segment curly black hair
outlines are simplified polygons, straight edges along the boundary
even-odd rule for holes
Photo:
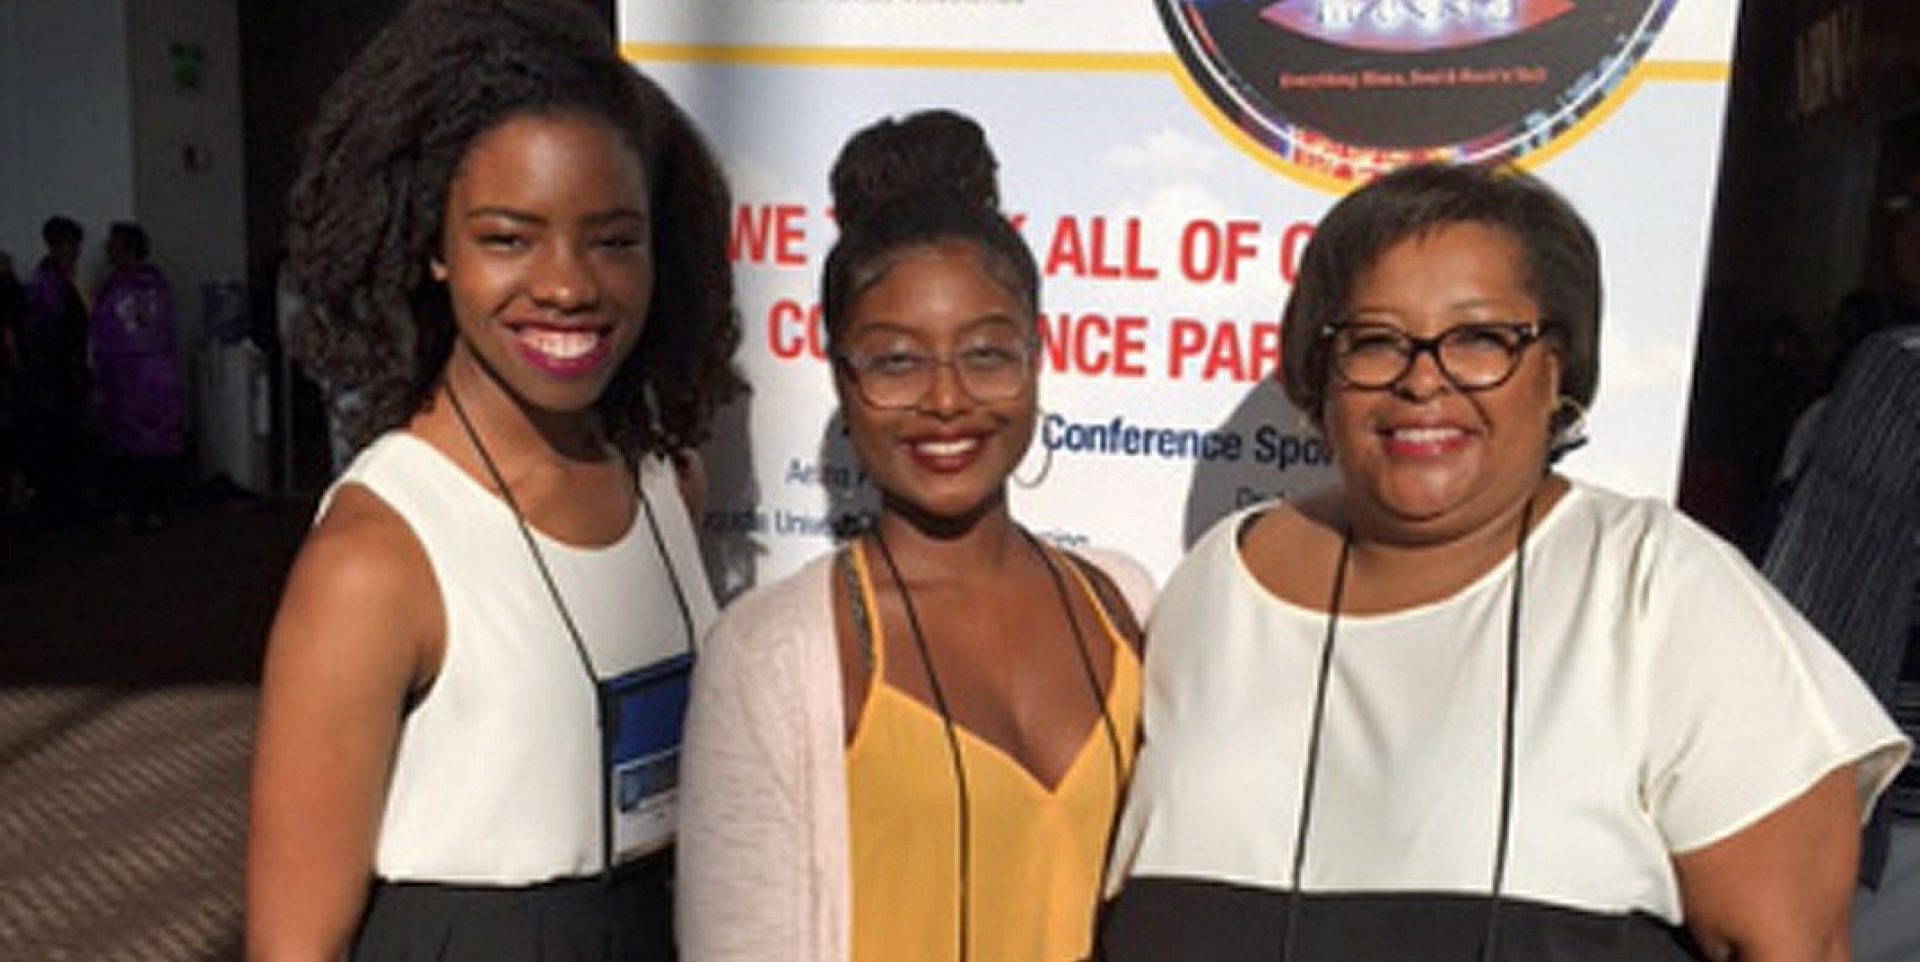
[[[126,245],[128,251],[136,261],[145,261],[151,254],[151,242],[148,234],[142,226],[133,221],[116,221],[111,224],[109,230],[109,242],[118,242]]]
[[[304,305],[292,331],[291,351],[332,396],[353,391],[355,403],[339,406],[343,432],[355,449],[412,418],[429,402],[454,341],[455,328],[446,288],[431,278],[428,261],[438,253],[449,184],[475,140],[507,120],[530,114],[581,113],[605,120],[626,137],[642,162],[651,195],[655,287],[640,342],[595,405],[613,442],[634,455],[690,449],[706,438],[714,411],[747,390],[731,361],[741,336],[726,248],[729,195],[721,172],[693,123],[656,84],[622,61],[601,19],[581,0],[414,0],[390,23],[332,85],[311,131],[289,204],[289,275]]]
[[[843,147],[829,176],[840,234],[826,261],[822,279],[823,324],[830,343],[842,332],[854,302],[908,252],[950,240],[969,241],[979,250],[985,270],[1020,299],[1030,316],[1037,320],[1041,278],[1031,249],[998,208],[997,163],[979,123],[952,110],[934,109],[881,120],[857,132]]]

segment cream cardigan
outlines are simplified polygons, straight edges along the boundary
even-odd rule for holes
[[[850,887],[842,699],[831,606],[833,555],[815,559],[790,577],[750,592],[729,606],[698,653],[684,742],[675,891],[677,928],[683,957],[690,962],[846,962],[849,951]],[[1080,551],[1111,578],[1142,623],[1154,592],[1150,577],[1137,563],[1113,552]]]

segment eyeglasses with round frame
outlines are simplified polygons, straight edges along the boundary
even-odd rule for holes
[[[1349,387],[1362,390],[1388,390],[1402,381],[1421,354],[1431,355],[1443,376],[1457,389],[1466,392],[1491,390],[1511,379],[1528,347],[1543,338],[1544,330],[1540,324],[1502,321],[1467,323],[1453,326],[1431,337],[1416,337],[1397,327],[1382,323],[1352,322],[1328,325],[1321,330],[1321,337],[1329,349],[1332,371]]]
[[[910,408],[920,404],[933,389],[938,368],[950,367],[963,391],[976,402],[991,403],[1014,399],[1027,390],[1039,346],[1033,338],[972,343],[948,354],[893,349],[865,352],[858,349],[836,352],[833,359],[851,381],[862,399],[872,408],[892,410]]]

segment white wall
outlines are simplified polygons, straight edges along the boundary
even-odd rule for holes
[[[171,279],[178,295],[183,341],[197,342],[202,316],[200,284],[210,281],[245,281],[245,210],[238,15],[234,0],[125,0],[129,15],[125,57],[131,86],[135,208],[131,213],[147,230],[154,243],[154,260]],[[199,87],[185,87],[175,80],[170,49],[175,43],[204,51]]]
[[[83,286],[89,286],[99,269],[98,243],[109,220],[130,216],[136,207],[130,93],[125,52],[127,31],[126,0],[6,0],[0,3],[0,248],[13,252],[23,274],[30,271],[42,253],[38,226],[49,215],[60,212],[81,222],[87,232],[87,250],[81,266]]]
[[[225,380],[200,376],[224,371],[224,357],[201,352],[204,282],[245,281],[246,235],[238,7],[235,0],[0,0],[0,248],[11,252],[24,275],[40,258],[39,224],[53,212],[73,217],[87,230],[79,284],[90,298],[103,275],[102,243],[113,220],[138,220],[152,237],[154,260],[174,283],[180,310],[183,366],[203,469],[237,473],[226,461],[257,448],[257,380],[250,367]],[[172,67],[175,44],[202,51],[199,84],[182,83]],[[209,390],[207,383],[240,385],[232,391]]]
[[[38,227],[47,216],[59,212],[80,221],[87,233],[80,284],[90,297],[103,268],[100,245],[112,220],[140,220],[154,240],[155,259],[179,289],[185,335],[196,337],[201,316],[199,288],[203,281],[245,279],[244,179],[237,9],[233,0],[0,0],[0,248],[12,252],[23,274],[32,269],[42,250]],[[173,80],[170,48],[175,42],[197,46],[205,52],[201,85],[188,90]]]

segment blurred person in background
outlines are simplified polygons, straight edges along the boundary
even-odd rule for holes
[[[94,384],[102,422],[107,456],[107,494],[114,509],[140,528],[158,527],[167,511],[173,470],[185,446],[184,400],[178,365],[175,302],[170,286],[160,270],[148,260],[150,249],[147,233],[137,223],[113,223],[104,247],[110,271],[95,301],[89,334]]]
[[[26,287],[27,310],[20,340],[22,368],[21,391],[24,466],[36,520],[53,527],[64,527],[81,521],[84,511],[80,474],[82,431],[88,392],[87,351],[87,309],[74,279],[84,234],[78,222],[57,215],[44,222],[41,234],[47,250]]]
[[[22,483],[18,475],[20,415],[20,334],[27,310],[25,289],[17,277],[11,253],[0,251],[0,573],[7,569],[10,543],[9,523]]]
[[[19,364],[19,336],[27,311],[26,291],[17,275],[12,253],[0,250],[0,379],[17,375]]]
[[[1920,736],[1920,166],[1913,167],[1883,200],[1885,282],[1848,295],[1833,321],[1821,396],[1800,418],[1777,474],[1777,521],[1763,563],[1763,571],[1810,620],[1838,646],[1910,737]],[[1858,962],[1907,962],[1920,953],[1920,782],[1920,768],[1909,763],[1878,809],[1863,839],[1860,881],[1854,904],[1853,940]]]

